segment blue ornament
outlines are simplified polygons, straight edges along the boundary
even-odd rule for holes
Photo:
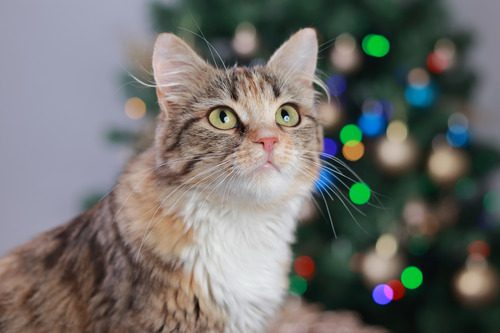
[[[463,147],[468,143],[469,139],[469,134],[468,129],[466,126],[460,125],[453,125],[449,127],[446,137],[448,142],[451,146],[459,148],[459,147]]]
[[[366,112],[361,115],[358,121],[358,124],[364,134],[369,137],[374,137],[382,134],[386,127],[386,119],[382,113]]]
[[[430,84],[426,85],[410,85],[406,88],[405,93],[405,97],[408,103],[412,106],[418,108],[425,108],[430,106],[434,103],[436,96],[436,92],[434,86]]]

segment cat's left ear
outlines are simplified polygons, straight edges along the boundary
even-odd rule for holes
[[[203,81],[212,67],[199,57],[193,49],[181,39],[173,34],[169,33],[162,33],[158,37],[155,43],[152,62],[155,82],[157,87],[157,94],[159,98],[160,105],[164,106],[181,105],[191,97],[193,90],[197,87],[198,83]]]
[[[309,84],[313,84],[317,61],[318,45],[316,31],[312,28],[305,28],[300,30],[290,37],[272,56],[268,62],[267,66],[270,68],[282,73],[294,75],[297,79],[302,80]]]

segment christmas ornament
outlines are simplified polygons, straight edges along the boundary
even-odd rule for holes
[[[483,256],[477,255],[471,255],[468,259],[464,269],[461,270],[456,276],[454,282],[454,289],[459,300],[465,305],[473,307],[476,307],[488,304],[498,297],[498,289],[499,277],[497,272],[489,264]]]
[[[331,50],[330,56],[330,60],[333,66],[339,71],[343,73],[348,73],[353,71],[359,67],[361,57],[360,56],[356,41],[352,35],[345,33],[338,36],[335,41],[334,46]]]
[[[369,286],[373,286],[397,278],[403,267],[403,261],[402,257],[396,254],[390,257],[385,256],[375,250],[371,250],[364,255],[361,259],[359,270],[362,274],[364,282]]]
[[[382,103],[380,101],[372,100],[368,100],[363,103],[362,112],[361,116],[358,120],[359,127],[365,135],[369,137],[373,137],[377,136],[381,134],[385,131],[386,123],[386,117]]]
[[[451,147],[447,145],[440,144],[439,146],[434,149],[429,158],[427,165],[429,175],[434,182],[443,186],[453,185],[456,181],[468,172],[469,164],[468,158],[463,151]]]
[[[456,49],[455,45],[452,40],[446,39],[441,39],[436,42],[435,46],[434,51],[429,54],[427,58],[427,66],[430,71],[435,74],[440,74],[449,69],[454,65],[455,61],[455,53]]]
[[[257,49],[258,43],[257,31],[254,25],[248,22],[242,22],[237,26],[232,42],[232,46],[235,51],[239,56],[246,57],[250,57],[254,54]]]
[[[417,233],[421,235],[432,236],[436,234],[440,229],[440,225],[438,220],[431,210],[428,204],[421,200],[416,199],[408,201],[404,206],[403,211],[403,218],[405,222],[408,227],[410,234]]]
[[[418,151],[417,146],[413,139],[408,136],[408,129],[405,123],[396,119],[388,125],[385,138],[381,138],[377,143],[375,147],[376,161],[381,168],[388,173],[395,175],[398,175],[407,171],[415,166],[418,156]]]
[[[376,159],[379,166],[386,172],[394,175],[398,175],[403,173],[414,167],[418,156],[418,151],[415,143],[410,137],[402,141],[396,141],[386,138],[382,138],[377,143],[375,147]]]
[[[468,119],[461,113],[454,113],[449,117],[448,124],[448,130],[446,136],[447,141],[450,146],[455,147],[463,147],[468,143],[469,137]]]

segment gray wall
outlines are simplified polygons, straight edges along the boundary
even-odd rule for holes
[[[83,196],[91,191],[111,187],[124,161],[124,154],[105,143],[104,134],[111,125],[134,126],[133,121],[127,119],[122,112],[124,97],[116,75],[126,66],[124,54],[127,40],[148,36],[146,1],[108,0],[104,1],[32,0],[1,0],[0,5],[0,254],[40,232],[65,221],[77,213]],[[500,3],[493,0],[450,0],[459,22],[468,24],[478,32],[479,38],[471,60],[483,76],[483,84],[477,95],[478,115],[475,124],[476,133],[486,140],[500,140],[498,108],[500,104],[500,95],[498,91],[500,77],[498,32],[500,28],[496,15],[500,10]]]

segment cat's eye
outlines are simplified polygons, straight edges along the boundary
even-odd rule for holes
[[[235,114],[231,109],[224,107],[220,107],[211,111],[208,117],[208,119],[211,125],[218,129],[227,130],[235,128],[237,125],[238,120]]]
[[[289,105],[282,105],[276,112],[275,116],[276,122],[280,125],[288,127],[293,127],[298,125],[300,121],[300,117],[298,112],[293,106]]]

